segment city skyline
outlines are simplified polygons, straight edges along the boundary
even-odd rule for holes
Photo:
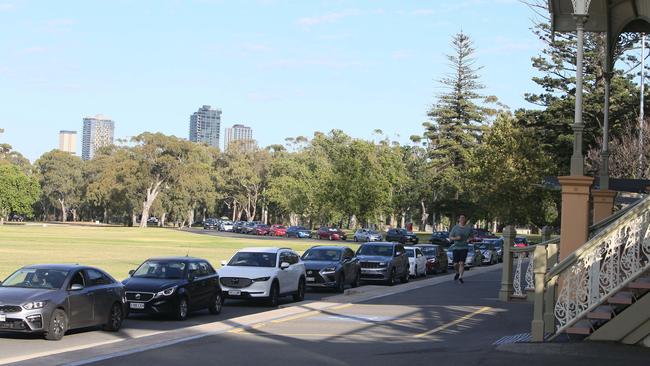
[[[239,141],[245,144],[248,149],[252,148],[256,143],[253,137],[253,131],[251,127],[240,124],[235,124],[231,127],[225,128],[224,137],[224,151],[226,151],[231,143]]]
[[[215,148],[219,148],[221,128],[221,109],[214,109],[209,105],[204,105],[190,116],[189,131],[189,135],[188,139],[193,142],[204,143]]]
[[[82,147],[82,152],[81,156],[83,160],[89,160],[93,158],[96,150],[102,147],[109,146],[114,143],[114,131],[115,123],[111,118],[101,114],[90,117],[84,117],[83,120]]]

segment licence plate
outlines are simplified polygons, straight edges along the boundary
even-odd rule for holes
[[[229,290],[228,293],[228,295],[237,296],[241,295],[241,291],[239,290]]]
[[[313,277],[307,277],[306,280],[308,282],[315,282],[315,278]]]
[[[141,303],[131,302],[129,306],[130,306],[131,309],[143,309],[145,308],[145,304],[143,303]]]
[[[0,314],[0,322],[5,322],[6,320],[6,315],[4,314]]]

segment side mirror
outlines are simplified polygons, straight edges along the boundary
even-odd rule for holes
[[[225,260],[223,260],[220,262],[221,266],[227,266],[227,261]]]
[[[280,265],[280,269],[284,270],[290,267],[290,264],[287,262],[282,262]]]
[[[128,272],[129,276],[133,276],[133,275],[135,272],[135,270],[131,270]]]
[[[70,291],[79,291],[84,289],[84,286],[80,284],[74,284],[70,287]]]

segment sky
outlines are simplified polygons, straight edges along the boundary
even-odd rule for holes
[[[423,133],[422,123],[436,96],[442,91],[438,81],[449,69],[444,55],[451,52],[450,42],[452,35],[462,30],[474,40],[485,95],[494,95],[511,108],[530,107],[523,98],[524,93],[538,90],[531,78],[534,74],[530,58],[539,53],[542,46],[530,30],[534,13],[518,0],[374,0],[370,1],[316,0],[218,0],[58,1],[0,0],[0,127],[6,130],[0,139],[33,161],[45,152],[57,148],[59,130],[78,130],[78,154],[81,149],[82,117],[97,114],[109,115],[116,123],[115,138],[126,138],[150,130],[188,139],[190,115],[204,104],[223,110],[221,131],[238,122],[252,127],[260,146],[283,143],[286,137],[313,136],[313,132],[340,129],[357,138],[372,138],[374,129],[381,129],[389,138],[406,142],[409,136]]]

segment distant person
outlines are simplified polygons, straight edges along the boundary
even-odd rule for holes
[[[452,262],[456,273],[453,280],[459,280],[461,284],[464,283],[463,277],[465,264],[469,248],[467,242],[472,232],[472,228],[467,221],[465,215],[461,214],[458,220],[458,224],[453,227],[450,232],[449,237],[454,243],[451,247],[453,255],[453,260]]]
[[[413,223],[411,222],[410,221],[407,225],[407,231],[412,232],[413,230]]]

